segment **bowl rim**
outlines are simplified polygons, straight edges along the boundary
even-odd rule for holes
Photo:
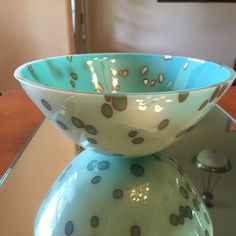
[[[16,68],[13,74],[16,79],[20,83],[41,89],[51,91],[56,91],[62,93],[68,93],[76,95],[81,94],[87,95],[102,96],[106,95],[109,96],[143,96],[148,95],[146,96],[173,94],[190,92],[194,92],[207,90],[218,86],[227,83],[232,84],[236,77],[236,73],[231,67],[221,64],[208,60],[201,59],[183,56],[174,55],[166,54],[144,53],[128,53],[124,52],[120,53],[112,52],[105,53],[93,53],[75,54],[71,54],[49,57],[43,58],[35,60],[29,61],[21,65]],[[19,71],[23,68],[34,63],[37,63],[41,61],[72,57],[74,56],[78,57],[79,56],[83,57],[84,56],[101,56],[101,55],[105,56],[109,56],[113,55],[115,56],[119,55],[146,56],[153,56],[168,57],[175,58],[186,59],[200,63],[204,62],[205,63],[209,63],[222,68],[226,69],[229,73],[228,79],[223,82],[213,84],[205,87],[201,87],[188,89],[179,89],[166,91],[146,92],[115,92],[117,91],[111,92],[94,92],[78,91],[70,89],[65,89],[47,86],[45,85],[30,81],[22,76],[20,75]]]

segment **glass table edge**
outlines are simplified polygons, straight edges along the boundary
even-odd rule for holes
[[[21,157],[23,153],[28,146],[31,141],[34,137],[40,127],[41,127],[42,123],[46,120],[44,119],[41,121],[40,121],[38,125],[34,129],[32,133],[20,150],[13,161],[12,162],[5,172],[1,178],[0,176],[0,188],[1,188],[6,180],[9,176],[17,162]]]

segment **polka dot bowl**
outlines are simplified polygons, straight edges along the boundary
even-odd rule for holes
[[[117,158],[107,155],[96,153],[90,150],[84,151],[68,165],[58,178],[45,198],[38,213],[35,223],[35,236],[69,236],[78,235],[89,236],[93,235],[110,236],[187,236],[191,235],[208,236],[213,236],[212,224],[207,210],[204,204],[193,185],[180,166],[164,153],[153,154],[142,158]]]
[[[112,54],[92,54],[65,56],[45,59],[31,62],[19,67],[15,72],[15,76],[29,96],[41,110],[49,120],[77,143],[86,148],[91,148],[106,153],[118,156],[144,156],[162,150],[194,127],[199,121],[216,103],[231,85],[235,77],[234,71],[227,67],[207,61],[184,57],[143,54],[124,54],[114,53]]]

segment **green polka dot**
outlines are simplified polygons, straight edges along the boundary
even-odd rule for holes
[[[110,164],[108,161],[100,161],[98,164],[98,169],[101,170],[105,170],[109,168]]]
[[[133,225],[130,229],[130,235],[133,236],[141,236],[141,230],[139,226],[135,225]]]
[[[72,166],[72,164],[70,164],[66,167],[65,172],[67,172]]]
[[[72,61],[72,56],[70,55],[68,55],[67,58],[68,61]]]
[[[183,69],[186,70],[188,69],[189,65],[187,62],[183,65]]]
[[[205,236],[210,236],[210,235],[207,229],[205,229]]]
[[[96,216],[92,216],[90,220],[90,223],[93,228],[96,228],[99,224],[99,218]]]
[[[115,110],[120,111],[124,111],[126,109],[128,101],[127,100],[127,96],[112,96],[112,105]]]
[[[170,222],[173,226],[177,226],[179,223],[179,219],[177,215],[173,213],[169,216],[169,220]]]
[[[220,97],[224,92],[228,85],[228,83],[227,83],[223,85],[218,94],[217,97]]]
[[[178,94],[178,99],[180,103],[182,103],[186,100],[189,95],[189,92],[182,92]]]
[[[180,214],[184,217],[185,217],[189,216],[187,214],[186,208],[184,206],[180,205],[179,210]]]
[[[96,140],[92,138],[87,138],[87,141],[92,144],[97,144],[97,140]]]
[[[134,131],[130,131],[128,135],[130,138],[131,136],[131,138],[136,136],[137,135],[137,131],[133,130]]]
[[[92,184],[96,184],[100,182],[101,180],[101,176],[96,176],[92,178],[91,182]]]
[[[41,102],[44,107],[48,110],[51,111],[52,110],[51,106],[45,99],[41,99]]]
[[[206,100],[200,105],[199,110],[200,112],[205,106],[206,108],[207,103],[208,105],[208,100]]]
[[[92,171],[96,169],[97,165],[97,160],[94,160],[88,163],[90,164],[87,165],[87,169],[90,171]]]
[[[169,123],[169,120],[167,119],[165,119],[161,122],[160,123],[158,126],[158,130],[160,130],[160,131],[167,127]]]
[[[104,103],[101,108],[101,111],[103,115],[107,118],[108,118],[112,117],[113,113],[113,111],[110,105],[106,103]]]
[[[191,207],[187,205],[185,208],[187,213],[187,217],[190,219],[193,219],[193,216]]]
[[[220,90],[221,86],[219,86],[221,85],[217,86],[215,90],[209,100],[209,102],[213,101],[217,96]]]
[[[186,189],[183,187],[181,185],[179,189],[181,194],[185,199],[188,199],[189,197],[188,193]]]
[[[184,217],[181,215],[178,216],[178,221],[180,225],[183,225],[184,223]]]
[[[90,125],[86,125],[85,128],[85,129],[88,133],[92,135],[96,135],[97,133],[97,132],[96,128]]]
[[[197,123],[191,126],[184,131],[187,132],[187,133],[193,130],[198,124],[198,121]]]
[[[120,189],[115,189],[113,192],[113,198],[117,199],[121,199],[123,196],[123,191]]]
[[[65,130],[69,129],[67,127],[62,121],[56,120],[57,125],[64,130]]]
[[[204,212],[204,217],[207,223],[210,224],[210,220],[206,212]]]
[[[84,124],[83,121],[76,117],[71,117],[71,120],[74,126],[76,126],[78,128],[84,128]]]
[[[60,182],[65,178],[66,174],[64,171],[60,176],[58,180]]]
[[[193,201],[194,208],[198,211],[200,211],[199,205],[198,204],[196,200],[196,199],[191,200]]]
[[[140,144],[144,142],[144,139],[141,137],[137,137],[133,139],[132,142],[134,144]]]
[[[75,88],[75,83],[72,79],[70,82],[70,83],[73,88]]]
[[[144,169],[141,165],[137,164],[132,164],[130,168],[131,173],[136,176],[139,177],[144,175]]]
[[[68,221],[66,224],[65,229],[65,233],[67,236],[72,235],[74,231],[74,227],[72,221]]]
[[[77,74],[73,72],[70,74],[73,80],[77,80],[78,78]]]
[[[33,72],[33,69],[31,64],[28,64],[27,66],[30,71]]]
[[[184,130],[182,130],[176,134],[176,138],[177,138],[185,134],[186,130],[185,128]]]

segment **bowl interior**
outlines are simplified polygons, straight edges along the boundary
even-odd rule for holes
[[[191,90],[204,88],[213,86],[226,81],[232,79],[232,71],[226,67],[207,61],[190,58],[158,55],[130,54],[86,54],[82,55],[78,55],[58,57],[35,61],[24,65],[20,67],[16,70],[15,75],[19,80],[35,83],[39,85],[61,90],[69,90],[86,93],[141,93],[164,92],[184,90]]]

